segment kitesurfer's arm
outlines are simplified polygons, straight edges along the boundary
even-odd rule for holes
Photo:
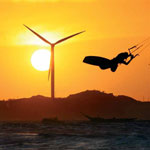
[[[133,58],[131,58],[128,62],[124,61],[122,63],[126,65],[127,65],[131,62]]]
[[[132,60],[134,58],[140,54],[136,54],[135,56],[131,54],[128,56],[130,56],[130,60],[128,62],[124,61],[122,63],[126,65],[128,65]]]
[[[128,65],[132,60],[134,58],[137,56],[139,56],[139,54],[136,54],[135,56],[131,54],[128,56],[130,56],[130,60],[127,62],[125,61],[121,62],[126,65]]]

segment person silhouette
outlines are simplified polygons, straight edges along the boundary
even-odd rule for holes
[[[133,55],[129,50],[129,54],[128,52],[123,52],[117,55],[115,58],[111,59],[112,60],[103,57],[93,56],[86,56],[83,61],[85,63],[98,66],[102,69],[104,69],[102,70],[106,69],[110,68],[112,72],[115,72],[117,70],[118,66],[118,64],[121,64],[128,65],[133,59],[134,58],[140,54]],[[130,60],[127,61],[127,60],[130,56]]]

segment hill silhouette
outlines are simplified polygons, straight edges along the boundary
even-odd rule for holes
[[[40,120],[44,118],[54,117],[58,117],[61,120],[83,120],[87,119],[83,116],[82,116],[81,112],[89,115],[95,117],[97,116],[107,118],[117,117],[120,118],[134,118],[150,120],[150,102],[144,102],[138,101],[130,97],[122,95],[116,96],[115,96],[111,93],[109,94],[102,92],[94,90],[90,91],[85,91],[80,93],[74,94],[71,95],[65,98],[56,98],[56,100],[50,100],[50,98],[39,95],[29,98],[15,99],[11,99],[7,101],[0,101],[0,121],[26,120]]]

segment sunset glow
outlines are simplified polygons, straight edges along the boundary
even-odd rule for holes
[[[31,45],[46,46],[50,46],[44,42],[37,37],[31,33],[30,33],[26,30],[23,32],[18,34],[14,40],[13,39],[14,43],[12,44],[19,45]],[[47,39],[53,43],[59,40],[62,36],[63,35],[58,32],[41,32],[39,31],[42,31],[41,28],[37,28],[37,30],[43,37]]]

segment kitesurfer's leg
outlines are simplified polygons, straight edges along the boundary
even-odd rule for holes
[[[117,64],[113,64],[111,67],[111,71],[114,72],[115,72],[118,66]]]

